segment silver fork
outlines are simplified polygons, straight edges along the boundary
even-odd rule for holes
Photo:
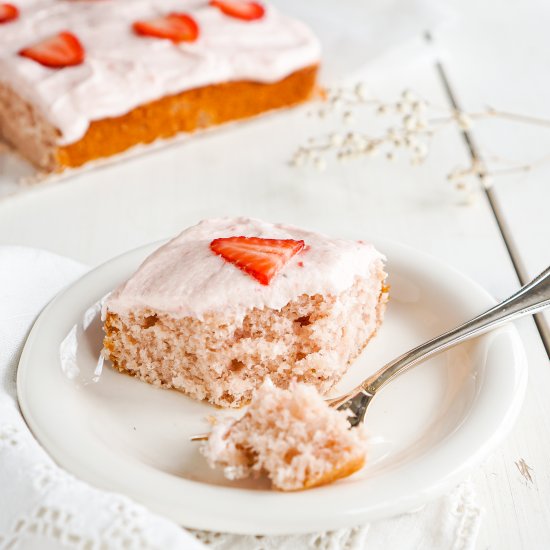
[[[505,323],[542,310],[550,305],[550,266],[538,276],[507,299],[472,319],[404,353],[381,368],[350,391],[343,395],[336,398],[327,399],[327,403],[331,406],[341,410],[348,409],[351,413],[348,419],[352,428],[363,422],[368,407],[372,400],[379,391],[390,382],[403,373],[431,357],[458,344],[491,330]],[[208,439],[207,433],[191,437],[192,442]]]
[[[385,365],[346,394],[339,397],[326,400],[331,406],[340,409],[350,409],[349,421],[352,427],[356,426],[364,420],[365,414],[369,405],[377,393],[390,382],[413,367],[433,356],[456,345],[493,329],[505,323],[542,310],[550,305],[550,266],[517,292],[502,302],[468,321],[406,352]]]

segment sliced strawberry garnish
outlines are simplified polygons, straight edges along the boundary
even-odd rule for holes
[[[282,240],[239,236],[238,237],[220,238],[213,240],[210,244],[211,250],[250,275],[255,278],[263,285],[268,285],[273,278],[285,265],[290,259],[304,247],[304,241],[287,239]]]
[[[191,16],[181,13],[172,13],[165,16],[145,21],[136,21],[133,25],[134,31],[138,34],[144,36],[167,39],[171,40],[176,43],[184,41],[193,42],[199,37],[199,28],[197,23]]]
[[[84,49],[77,37],[73,34],[69,32],[60,32],[59,34],[44,40],[32,46],[22,49],[19,53],[19,55],[29,58],[47,67],[56,68],[78,65],[84,61],[85,53]]]
[[[248,21],[259,19],[263,17],[265,13],[265,9],[261,4],[252,1],[238,0],[210,0],[210,5],[218,8],[225,14],[232,17]]]
[[[14,20],[18,18],[19,14],[19,10],[15,5],[7,3],[0,3],[0,24],[9,22]]]

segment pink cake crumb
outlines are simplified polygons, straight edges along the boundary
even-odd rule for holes
[[[257,392],[244,416],[239,419],[224,419],[214,426],[208,440],[201,450],[212,468],[221,467],[228,479],[240,479],[255,475],[267,475],[275,489],[283,491],[295,491],[326,484],[350,475],[363,467],[366,459],[366,435],[363,425],[351,429],[347,420],[347,412],[330,408],[317,391],[315,387],[300,383],[292,383],[289,389],[277,388],[267,379]]]

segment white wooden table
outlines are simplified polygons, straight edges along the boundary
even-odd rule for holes
[[[249,215],[275,221],[285,221],[344,236],[382,235],[430,252],[477,280],[497,298],[503,298],[550,263],[550,163],[530,172],[499,179],[488,193],[479,188],[474,205],[461,205],[456,191],[444,177],[454,165],[468,163],[471,153],[463,135],[452,129],[437,140],[425,165],[413,169],[405,162],[388,163],[384,158],[330,166],[322,173],[292,169],[286,163],[295,146],[319,132],[319,121],[305,116],[305,108],[224,130],[120,164],[80,175],[62,183],[41,186],[0,200],[0,244],[19,244],[45,248],[93,265],[133,247],[173,234],[202,218],[221,215]],[[407,87],[440,104],[451,105],[453,101],[473,111],[488,103],[501,109],[550,118],[549,36],[550,4],[542,0],[527,0],[521,4],[470,0],[452,0],[457,13],[456,21],[433,33],[433,42],[443,61],[411,63],[369,81],[377,96],[393,98]],[[530,319],[517,323],[528,354],[530,379],[526,403],[513,433],[492,457],[474,473],[475,484],[486,511],[479,538],[479,549],[539,549],[550,547],[550,366],[546,350],[550,345],[549,316],[534,322]],[[550,154],[550,129],[492,123],[468,134],[476,154],[497,153],[520,162]],[[518,465],[522,460],[529,466],[531,479],[521,474]],[[5,158],[0,167],[6,173],[14,168]]]
[[[548,66],[550,42],[546,25],[550,20],[550,4],[540,0],[529,0],[519,5],[491,0],[484,2],[452,0],[460,16],[459,24],[436,33],[436,41],[447,49],[447,56],[443,62],[444,72],[456,101],[467,110],[478,110],[488,104],[497,109],[550,119],[550,107],[546,99],[550,90],[550,81],[544,68]],[[550,365],[546,354],[550,347],[550,314],[537,318],[538,332],[530,321],[521,326],[530,359],[530,384],[522,415],[512,435],[501,449],[475,476],[487,513],[479,541],[479,548],[548,548],[550,544],[550,469],[547,458],[549,450],[550,402],[547,397]],[[550,263],[550,165],[542,164],[531,171],[500,178],[488,195],[493,216],[497,221],[509,256],[508,266],[493,266],[503,277],[514,274],[523,283],[534,276]],[[523,164],[545,156],[550,152],[550,129],[530,125],[490,122],[471,134],[476,153],[485,158],[496,154]],[[518,462],[522,459],[529,465],[532,481],[519,475]],[[542,347],[541,335],[546,346],[546,353]]]

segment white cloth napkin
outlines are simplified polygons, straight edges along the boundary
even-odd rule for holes
[[[88,270],[85,266],[45,251],[13,246],[0,246],[0,549],[20,550],[25,549],[54,550],[69,548],[90,550],[127,548],[168,550],[175,549],[196,550],[206,548],[198,539],[218,550],[299,550],[303,549],[328,550],[384,550],[388,549],[411,550],[466,550],[474,548],[481,512],[470,484],[463,484],[448,495],[424,507],[421,511],[359,527],[309,535],[281,537],[252,537],[204,532],[194,532],[194,536],[170,521],[154,514],[124,496],[99,490],[77,479],[57,466],[31,434],[19,410],[16,392],[16,369],[24,342],[35,318],[46,303],[60,290]]]

